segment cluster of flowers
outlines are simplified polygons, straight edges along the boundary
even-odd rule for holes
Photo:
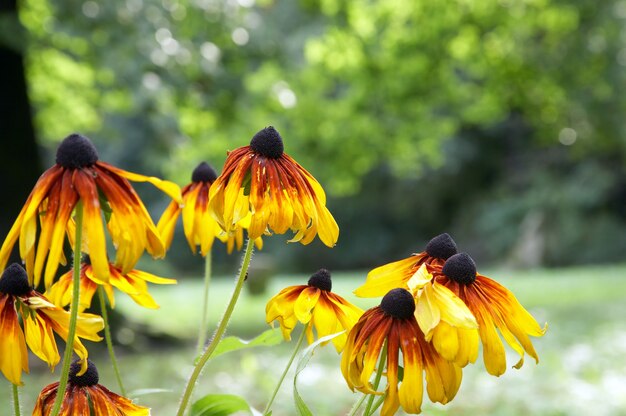
[[[542,336],[545,331],[506,288],[489,278],[478,273],[473,259],[465,253],[457,253],[457,245],[448,234],[442,234],[430,240],[424,251],[405,259],[381,266],[368,273],[365,284],[354,291],[360,297],[382,297],[381,304],[364,312],[341,297],[331,292],[330,272],[322,269],[309,278],[308,284],[286,288],[271,299],[266,308],[267,322],[278,321],[286,339],[299,320],[304,326],[310,344],[313,339],[313,326],[319,338],[343,331],[342,335],[333,338],[334,345],[341,354],[341,371],[349,387],[370,395],[384,395],[381,416],[394,415],[401,405],[405,413],[420,414],[423,394],[423,372],[426,380],[426,390],[431,401],[446,404],[454,398],[461,384],[463,366],[476,361],[481,340],[484,364],[490,374],[500,377],[506,370],[505,350],[497,331],[521,357],[514,367],[519,369],[523,364],[525,351],[538,362],[538,356],[528,336]],[[387,384],[383,392],[370,382],[375,371],[386,375]],[[377,370],[379,356],[382,363]]]
[[[85,137],[75,134],[68,137],[58,147],[55,165],[42,174],[0,249],[0,356],[0,370],[13,385],[22,385],[22,372],[28,372],[27,347],[53,369],[61,361],[53,333],[72,345],[78,357],[69,370],[69,389],[59,382],[43,388],[33,415],[57,414],[52,410],[61,399],[61,415],[90,414],[90,406],[99,414],[147,415],[150,411],[99,385],[97,371],[80,339],[98,341],[105,323],[101,317],[85,312],[100,286],[114,307],[113,287],[123,291],[142,307],[159,307],[148,292],[147,283],[172,284],[177,282],[133,269],[145,251],[156,258],[164,257],[172,242],[176,223],[181,214],[185,236],[192,251],[207,256],[216,238],[226,244],[229,252],[242,246],[244,229],[257,247],[263,246],[262,236],[294,232],[291,242],[309,243],[317,236],[329,248],[336,244],[340,230],[326,206],[325,192],[314,177],[284,152],[282,137],[271,126],[256,133],[249,145],[230,152],[220,176],[204,162],[192,173],[192,182],[181,189],[172,182],[128,172],[100,161],[94,145]],[[473,260],[466,254],[457,252],[455,243],[446,233],[431,240],[424,252],[371,271],[365,284],[354,292],[361,297],[383,296],[380,306],[364,312],[332,292],[330,273],[322,268],[304,285],[285,288],[267,303],[267,323],[277,320],[287,340],[298,321],[304,324],[308,343],[319,337],[340,333],[331,340],[342,357],[341,369],[349,387],[372,395],[384,395],[382,415],[394,415],[400,406],[408,413],[420,413],[424,371],[428,395],[432,401],[447,403],[455,396],[461,381],[461,368],[477,359],[480,339],[488,372],[500,376],[506,368],[504,348],[496,330],[522,357],[515,367],[522,366],[524,352],[538,359],[528,336],[540,336],[545,332],[507,289],[477,272]],[[156,225],[129,181],[149,182],[173,199]],[[59,266],[67,263],[64,251],[66,236],[70,246],[83,257],[79,272],[80,295],[74,300],[73,281],[76,277],[71,270],[55,281]],[[387,388],[381,392],[370,382],[374,371],[387,376]],[[24,266],[14,263],[6,267],[16,243]],[[106,229],[115,250],[113,262],[108,261]],[[77,313],[75,335],[70,330],[71,312]],[[64,307],[79,300],[75,312]],[[387,361],[376,369],[379,356]],[[36,290],[43,283],[45,294]]]

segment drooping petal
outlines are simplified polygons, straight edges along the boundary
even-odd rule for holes
[[[28,361],[28,355],[24,335],[20,327],[18,315],[15,309],[13,297],[7,294],[0,293],[0,370],[9,381],[16,385],[22,385],[21,378],[22,371],[29,372]]]
[[[96,164],[102,168],[113,172],[122,177],[134,182],[146,182],[150,183],[165,193],[178,203],[181,204],[182,200],[181,190],[179,186],[172,182],[160,179],[155,177],[151,177],[129,172],[98,160]]]

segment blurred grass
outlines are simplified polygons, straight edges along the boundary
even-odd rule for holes
[[[521,370],[510,370],[499,379],[487,375],[481,362],[464,370],[464,380],[455,401],[445,406],[424,403],[424,413],[432,415],[608,415],[626,415],[626,264],[549,270],[516,271],[499,269],[482,271],[507,286],[541,323],[549,322],[547,335],[533,342],[542,361],[537,367],[531,358]],[[152,407],[155,416],[174,414],[184,382],[191,370],[194,354],[193,341],[197,335],[202,285],[200,280],[180,278],[177,286],[151,286],[151,292],[161,307],[157,312],[140,308],[124,295],[117,296],[117,308],[129,320],[147,325],[152,331],[169,334],[188,340],[181,348],[138,340],[129,328],[120,336],[142,352],[138,354],[119,348],[122,371],[129,392],[141,403]],[[263,407],[289,355],[291,345],[286,343],[272,349],[262,348],[223,356],[208,365],[196,391],[198,395],[218,392],[240,394],[258,408]],[[339,371],[339,358],[333,348],[322,348],[299,377],[299,390],[316,415],[344,415],[358,396],[347,389]],[[278,276],[272,280],[266,296],[252,296],[244,291],[232,319],[228,333],[250,338],[265,329],[264,308],[268,298],[285,286],[306,282],[308,276]],[[55,381],[55,376],[48,373],[38,360],[31,358],[32,376],[26,376],[22,395],[25,410],[32,409],[36,395],[45,384]],[[378,299],[357,299],[350,293],[365,280],[365,272],[333,274],[333,290],[364,308],[375,305]],[[211,291],[211,317],[214,324],[228,300],[234,282],[231,278],[214,279]],[[274,415],[279,416],[294,414],[289,377],[277,399]],[[118,390],[103,351],[93,348],[92,356],[100,368],[102,382],[114,391]],[[5,382],[6,389],[0,390],[0,404],[9,403],[10,386]],[[512,352],[508,359],[511,365],[517,361]]]

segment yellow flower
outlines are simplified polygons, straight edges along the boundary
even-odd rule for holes
[[[21,377],[22,371],[29,372],[27,349],[27,345],[34,354],[47,363],[52,370],[60,360],[59,354],[55,339],[54,332],[67,342],[69,321],[69,313],[51,303],[42,295],[35,291],[29,286],[26,271],[19,265],[14,263],[7,268],[0,278],[0,369],[7,379],[16,385],[21,385]],[[83,361],[86,369],[86,360],[88,353],[79,338],[95,341],[101,340],[97,333],[104,328],[103,320],[98,316],[90,314],[78,314],[77,330],[73,348],[76,353]],[[20,316],[23,324],[23,331],[20,325]]]
[[[44,279],[46,288],[51,285],[59,264],[66,264],[63,252],[64,237],[74,209],[79,200],[84,204],[84,225],[85,246],[91,255],[95,274],[105,282],[109,276],[109,269],[106,251],[106,243],[102,218],[103,211],[107,220],[107,227],[117,251],[116,263],[120,264],[125,273],[131,270],[145,250],[155,257],[162,257],[165,253],[165,247],[154,224],[142,202],[128,181],[150,182],[176,200],[181,200],[179,187],[173,183],[124,171],[98,160],[98,153],[90,140],[77,134],[71,134],[58,147],[55,165],[42,174],[9,232],[0,250],[0,269],[5,266],[15,244],[19,238],[20,257],[25,261],[30,283],[38,286],[45,265]],[[38,222],[41,229],[37,242]]]
[[[79,312],[89,308],[93,297],[99,285],[102,285],[109,299],[111,307],[115,308],[115,302],[113,289],[114,287],[127,294],[139,305],[147,308],[156,309],[160,307],[148,292],[147,282],[158,284],[177,284],[176,280],[159,277],[149,273],[134,269],[124,274],[122,269],[109,263],[110,276],[108,282],[104,282],[95,276],[89,257],[87,255],[81,266],[80,277],[80,297]],[[56,305],[63,307],[71,303],[73,271],[71,270],[65,274],[46,291],[45,295]]]
[[[216,179],[217,175],[213,168],[205,162],[201,162],[192,173],[192,182],[182,188],[182,206],[174,200],[170,203],[162,215],[157,225],[157,229],[161,234],[167,249],[171,246],[177,220],[182,211],[184,233],[191,250],[195,253],[198,245],[200,248],[200,252],[203,257],[207,255],[213,244],[215,237],[227,244],[227,250],[230,255],[236,243],[241,250],[243,239],[243,230],[245,223],[245,218],[231,234],[224,231],[211,215],[208,209],[209,195],[209,188]],[[254,241],[258,249],[262,248],[262,240],[260,237]],[[250,218],[246,218],[248,225]]]
[[[415,302],[411,293],[404,289],[398,288],[390,290],[383,298],[380,305],[365,312],[349,333],[345,348],[342,354],[341,369],[349,387],[367,394],[386,394],[380,416],[393,416],[401,405],[406,413],[415,414],[420,413],[423,394],[423,372],[425,372],[428,396],[434,402],[447,403],[454,398],[459,388],[462,377],[461,368],[441,357],[426,340],[414,316]],[[387,385],[384,393],[376,391],[370,381],[385,342],[386,344],[386,371]],[[403,374],[399,387],[399,352],[402,352]]]
[[[75,361],[70,368],[68,384],[60,409],[59,416],[89,416],[93,414],[100,415],[150,416],[150,409],[139,405],[133,404],[131,400],[116,394],[99,384],[99,376],[95,365],[89,360],[87,370],[83,375],[79,375],[80,363]],[[46,416],[50,415],[57,395],[59,382],[55,382],[47,386],[40,392],[32,416]]]
[[[322,188],[312,175],[285,153],[281,135],[272,127],[267,127],[256,134],[248,145],[229,152],[222,174],[211,186],[209,201],[211,211],[222,228],[228,232],[235,230],[241,220],[251,214],[248,231],[249,237],[255,239],[271,231],[282,235],[290,229],[297,234],[289,241],[309,244],[317,234],[321,241],[329,247],[333,247],[338,239],[339,230],[336,222],[326,207],[326,197]]]
[[[390,290],[396,288],[406,288],[407,283],[411,277],[415,274],[422,264],[442,265],[451,256],[457,253],[457,248],[456,244],[449,234],[445,233],[437,236],[430,240],[423,252],[414,254],[408,258],[381,266],[370,271],[367,276],[365,284],[355,290],[354,293],[360,297],[379,297],[384,295]]]
[[[449,258],[443,267],[433,267],[430,271],[437,283],[446,287],[459,297],[468,307],[476,318],[479,326],[479,333],[483,348],[483,358],[487,371],[493,375],[498,376],[506,372],[506,359],[504,346],[498,334],[498,329],[506,342],[520,355],[520,359],[513,367],[520,368],[523,364],[525,351],[538,362],[538,356],[528,336],[540,337],[545,333],[547,326],[542,329],[536,321],[523,307],[512,293],[504,287],[491,279],[476,272],[476,266],[472,258],[465,253],[459,253]]]
[[[477,359],[479,343],[478,325],[474,316],[462,300],[446,287],[436,282],[428,270],[440,266],[430,266],[424,263],[407,283],[410,292],[414,294],[416,303],[415,316],[420,328],[424,332],[426,341],[431,342],[438,353],[448,361],[454,361],[458,366],[463,367]]]
[[[359,318],[363,311],[339,296],[331,292],[332,284],[330,273],[325,269],[320,269],[310,277],[307,285],[290,286],[284,289],[268,301],[266,308],[266,321],[270,323],[276,320],[279,322],[285,340],[291,340],[291,333],[298,321],[305,325],[306,334],[309,344],[314,341],[313,328],[314,326],[318,338],[350,329]],[[347,334],[343,333],[332,340],[338,352],[343,349]]]

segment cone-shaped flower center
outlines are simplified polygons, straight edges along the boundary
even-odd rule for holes
[[[454,241],[448,233],[443,233],[431,239],[428,243],[426,247],[426,251],[429,256],[445,260],[454,255],[457,254],[457,247]]]
[[[468,285],[472,283],[476,280],[476,266],[474,260],[466,253],[458,253],[447,260],[442,269],[442,272],[450,279],[458,283]]]
[[[200,182],[213,183],[216,179],[218,175],[214,169],[210,165],[205,162],[201,162],[194,170],[192,174],[192,182]]]
[[[14,263],[7,267],[0,278],[0,293],[3,293],[15,296],[24,296],[32,290],[30,286],[29,286],[27,274],[23,267],[17,263]]]
[[[75,169],[93,165],[98,161],[98,153],[92,142],[84,136],[77,134],[71,134],[62,141],[57,150],[56,159],[57,164],[66,168]]]
[[[250,143],[251,148],[257,153],[270,158],[277,159],[284,153],[284,147],[282,139],[279,133],[271,125],[261,130],[255,134]]]
[[[384,313],[392,317],[400,319],[406,319],[410,317],[414,314],[416,308],[414,299],[411,293],[405,289],[401,288],[397,288],[389,291],[382,299],[380,306]]]
[[[326,291],[331,291],[332,287],[331,275],[329,271],[325,269],[320,269],[310,277],[308,281],[308,285]]]
[[[83,375],[79,376],[77,375],[81,369],[81,364],[80,359],[72,363],[70,368],[69,375],[69,383],[75,386],[86,387],[96,385],[99,381],[99,377],[97,369],[94,363],[88,360],[88,367],[86,371]]]

